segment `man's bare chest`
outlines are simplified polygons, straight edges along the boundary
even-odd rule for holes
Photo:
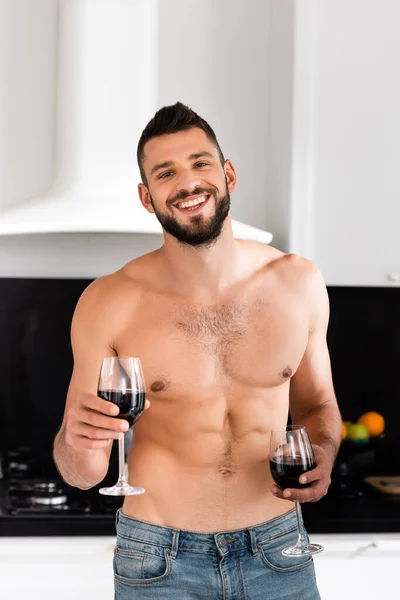
[[[141,358],[145,375],[147,389],[155,392],[168,391],[177,396],[186,395],[190,392],[196,395],[204,395],[214,388],[234,384],[257,388],[273,387],[288,379],[296,370],[306,347],[308,332],[307,323],[299,308],[290,301],[276,298],[267,302],[258,298],[254,298],[211,306],[205,306],[176,303],[147,302],[135,316],[127,318],[116,341],[116,349],[119,355],[135,355]]]

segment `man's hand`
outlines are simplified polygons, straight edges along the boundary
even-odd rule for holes
[[[128,420],[115,418],[119,412],[119,407],[111,402],[102,399],[92,394],[86,393],[79,394],[75,405],[69,409],[66,415],[65,440],[67,444],[75,449],[86,449],[95,450],[107,447],[114,439],[118,439],[118,435],[121,431],[126,432],[129,428]],[[144,408],[146,409],[151,405],[147,399]]]
[[[309,487],[300,489],[290,488],[283,490],[276,485],[271,488],[274,496],[282,499],[297,500],[301,503],[306,502],[316,502],[326,495],[331,481],[331,476],[332,464],[328,453],[321,446],[313,445],[313,449],[316,463],[316,468],[312,470],[308,471],[299,478],[300,483],[312,483]]]

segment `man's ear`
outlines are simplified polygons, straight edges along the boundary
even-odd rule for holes
[[[237,182],[237,177],[235,169],[233,165],[229,159],[226,159],[224,165],[224,170],[228,189],[229,193],[231,193],[235,190]]]
[[[151,202],[150,195],[150,193],[148,189],[143,183],[139,183],[138,186],[138,192],[140,200],[145,209],[150,213],[154,213],[155,212]]]

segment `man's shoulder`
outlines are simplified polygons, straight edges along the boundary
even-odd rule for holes
[[[260,268],[267,275],[275,275],[280,282],[292,285],[298,282],[305,283],[321,276],[320,272],[316,265],[309,260],[303,257],[293,253],[286,253],[272,246],[253,241],[246,241],[241,245],[244,250],[246,259],[252,264],[254,269],[258,271]]]
[[[314,272],[318,269],[311,261],[303,257],[293,253],[286,253],[272,246],[260,244],[257,243],[253,245],[264,258],[265,266],[274,269],[278,270],[283,273],[288,273],[292,274],[297,272],[302,274]]]
[[[317,266],[309,260],[296,254],[289,254],[281,253],[276,257],[274,266],[273,266],[277,284],[283,295],[291,298],[302,307],[310,315],[310,319],[320,318],[321,316],[325,320],[329,312],[329,302],[327,290],[325,282],[321,272]]]
[[[88,304],[101,302],[102,299],[109,299],[109,296],[119,287],[120,281],[120,277],[117,271],[113,273],[107,274],[99,277],[89,284],[83,292],[80,298],[80,303]]]
[[[312,276],[319,272],[317,266],[308,259],[293,253],[285,253],[278,251],[276,251],[280,254],[276,256],[277,265],[281,269],[283,273],[289,273],[290,275],[297,274],[302,275],[300,276],[308,275]]]
[[[291,288],[297,291],[309,289],[318,286],[325,285],[323,279],[322,275],[318,267],[308,259],[293,253],[285,253],[271,247],[266,267],[272,269],[281,282]]]
[[[140,292],[140,290],[145,284],[145,279],[146,273],[151,266],[153,253],[149,253],[140,256],[131,260],[114,272],[101,276],[96,279],[84,290],[83,295],[95,301],[100,300],[105,296],[109,299],[114,295],[118,295],[123,291],[124,293],[128,292],[134,295]]]
[[[115,309],[117,305],[127,302],[133,307],[136,299],[140,297],[144,287],[143,274],[145,271],[143,262],[144,257],[141,256],[130,261],[114,272],[100,276],[93,281],[88,286],[83,292],[78,303],[78,308],[82,311],[111,311]]]

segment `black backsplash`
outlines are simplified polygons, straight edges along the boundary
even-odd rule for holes
[[[355,421],[362,413],[375,410],[384,416],[386,423],[385,439],[378,449],[379,472],[400,473],[400,437],[399,433],[400,411],[400,288],[340,287],[328,287],[331,311],[328,332],[328,343],[331,359],[333,378],[337,398],[344,420]]]
[[[54,469],[51,457],[54,437],[61,424],[73,363],[70,336],[71,319],[78,299],[91,280],[51,279],[8,279],[0,279],[0,330],[1,334],[0,357],[0,453],[26,446],[33,448],[35,453],[41,456],[45,471]]]
[[[80,279],[31,279],[1,278],[0,283],[0,453],[23,445],[33,447],[51,467],[51,450],[54,437],[61,423],[72,366],[70,330],[72,316],[79,296],[91,281]],[[328,287],[331,309],[328,339],[335,389],[344,420],[356,420],[361,413],[375,409],[384,415],[387,424],[385,441],[381,449],[381,460],[387,470],[400,472],[400,448],[398,428],[400,421],[400,367],[400,288]]]

